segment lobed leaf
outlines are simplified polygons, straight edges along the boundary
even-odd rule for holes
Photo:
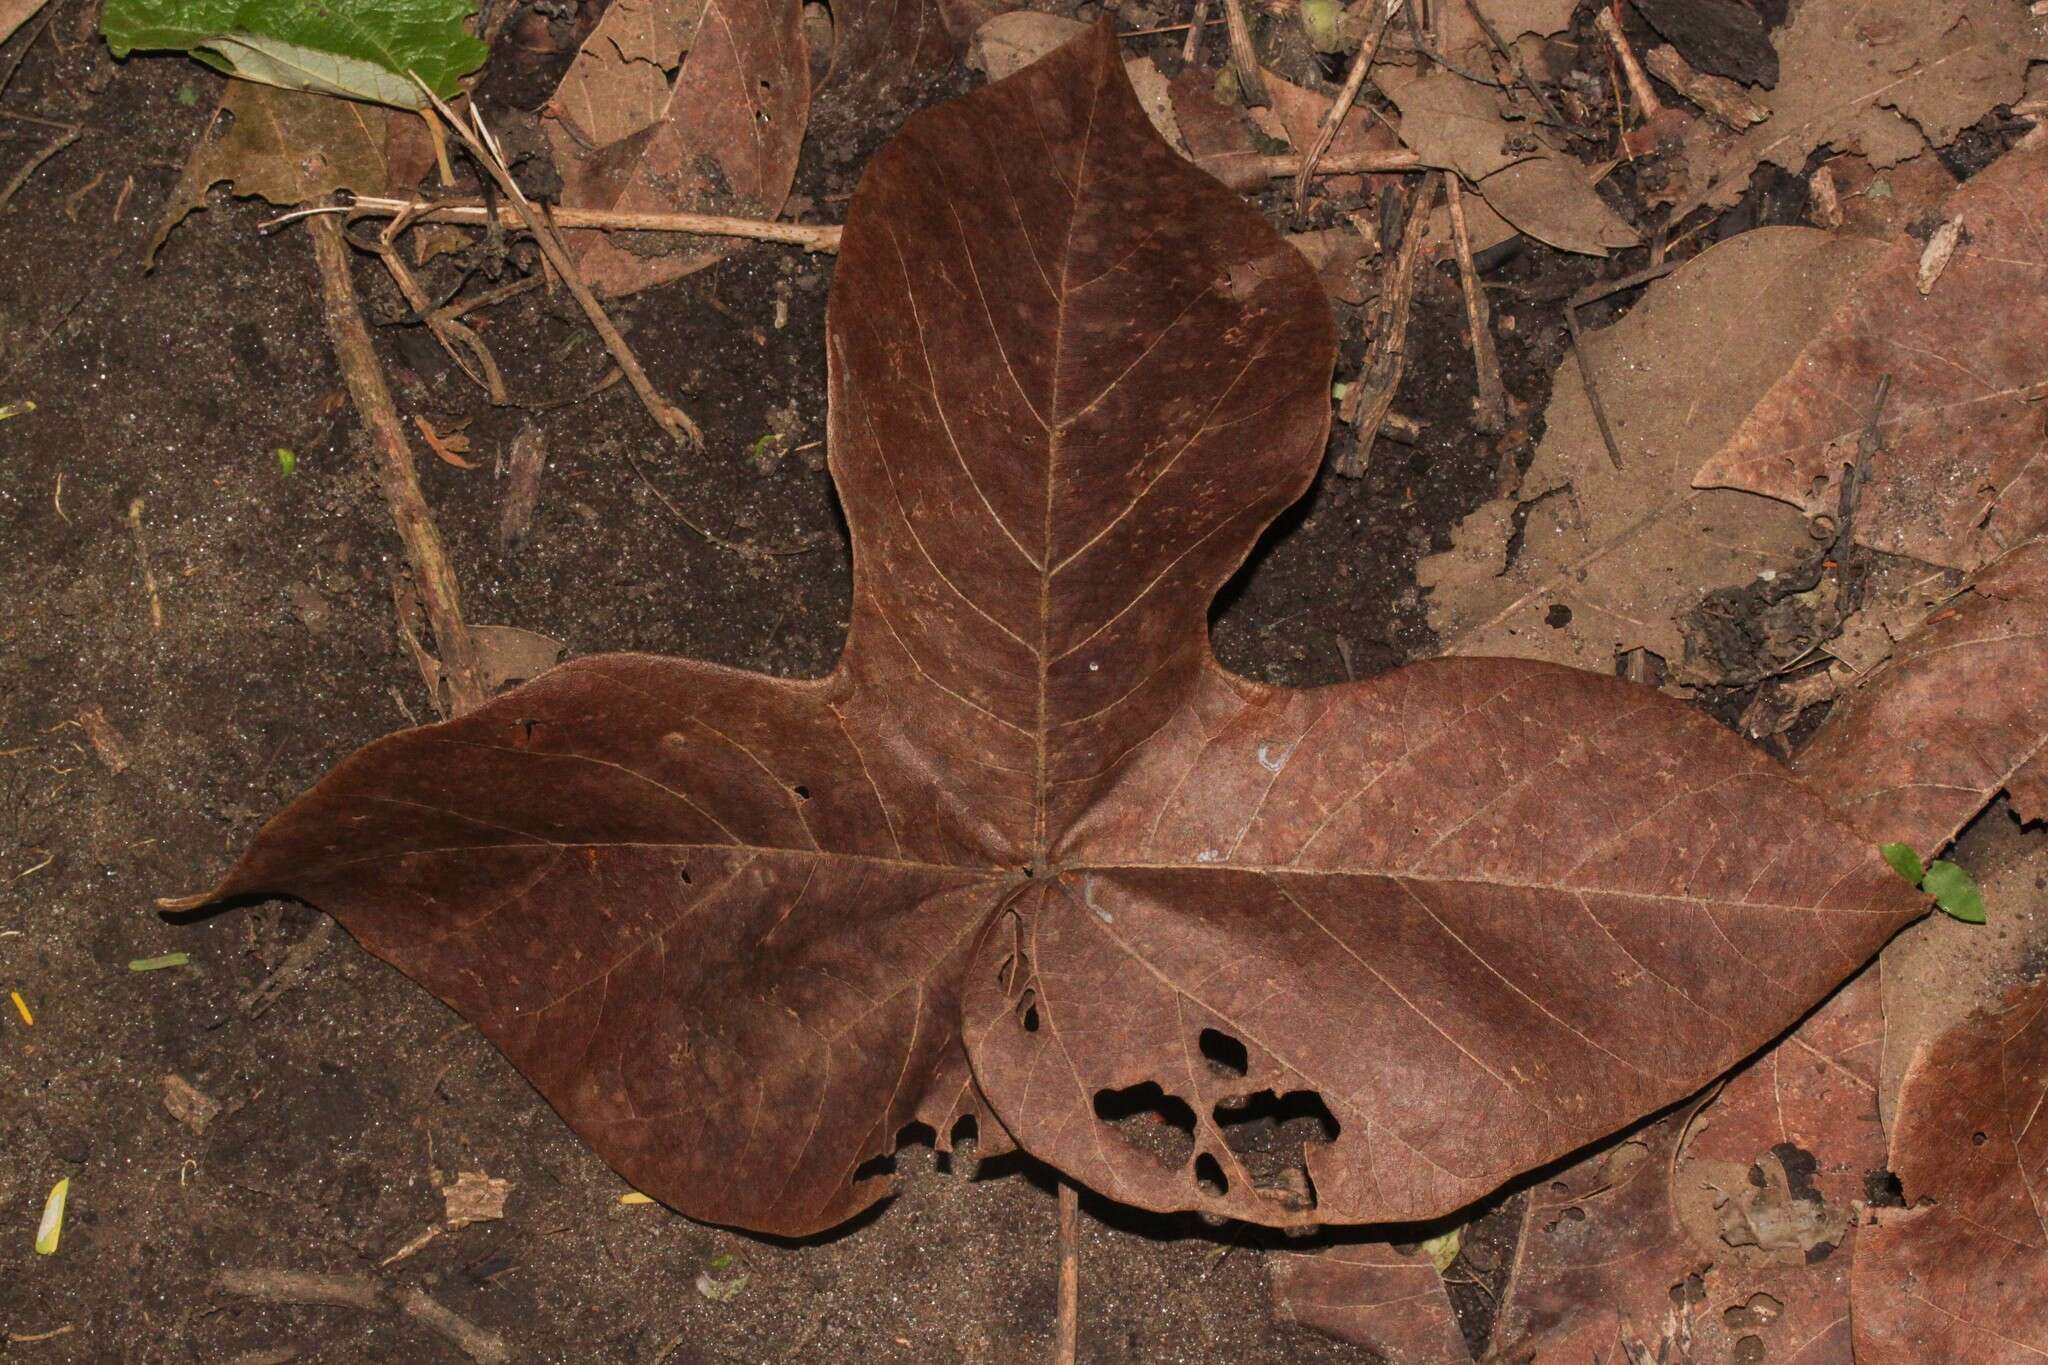
[[[1919,901],[1785,773],[1706,719],[1641,687],[1526,661],[1441,660],[1347,686],[1292,692],[1227,676],[1207,648],[1206,609],[1275,514],[1308,487],[1327,436],[1334,332],[1314,273],[1258,214],[1154,135],[1105,24],[1013,78],[916,117],[871,164],[850,208],[828,321],[830,463],[854,538],[855,590],[847,650],[831,678],[801,683],[634,655],[572,663],[458,721],[392,736],[361,751],[271,823],[214,895],[285,892],[324,906],[365,942],[476,1021],[632,1184],[695,1216],[791,1235],[833,1226],[887,1192],[876,1161],[913,1120],[947,1133],[963,1114],[1116,1200],[1284,1224],[1432,1217],[1682,1096],[1784,1028],[1919,910]],[[1257,1115],[1282,1117],[1301,1150],[1265,1166],[1230,1145],[1231,1129]]]

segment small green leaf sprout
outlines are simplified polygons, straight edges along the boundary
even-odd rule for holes
[[[1917,852],[1909,845],[1898,841],[1880,845],[1880,854],[1898,875],[1933,898],[1940,909],[1958,920],[1975,924],[1986,923],[1987,914],[1981,891],[1969,873],[1955,863],[1938,859],[1924,866]]]

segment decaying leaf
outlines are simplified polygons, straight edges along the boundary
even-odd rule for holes
[[[1694,478],[1699,487],[1736,487],[1772,496],[1816,513],[1833,511],[1844,462],[1853,458],[1881,378],[1890,377],[1878,437],[1860,496],[1855,536],[1861,544],[1937,564],[1972,570],[2048,527],[2048,439],[2043,400],[2048,398],[2048,334],[2039,326],[2040,303],[2048,293],[2048,138],[2037,133],[1952,194],[1943,218],[1961,220],[1969,230],[1929,292],[1919,290],[1924,244],[1905,238],[1876,259],[1798,359]]]
[[[1852,1283],[1856,1358],[1860,1365],[1916,1365],[1927,1361],[2022,1362],[2048,1355],[2048,1088],[2048,980],[2016,988],[1998,1008],[1980,1013],[1944,1035],[1921,1055],[1907,1075],[1891,1143],[1891,1164],[1912,1207],[1880,1213],[1876,1226],[1859,1231]]]
[[[706,211],[774,217],[788,197],[808,117],[810,80],[799,0],[634,0],[612,6],[586,40],[544,112],[543,120],[562,180],[564,206],[642,211]],[[587,229],[563,234],[589,286],[603,293],[620,294],[658,284],[705,267],[736,248],[731,240],[686,238],[649,241]]]
[[[1444,659],[1317,691],[1266,687],[1224,673],[1207,647],[1206,609],[1274,516],[1310,485],[1327,435],[1334,330],[1314,274],[1254,210],[1159,141],[1130,90],[1107,24],[1012,78],[915,117],[870,164],[849,211],[828,320],[830,462],[852,531],[856,568],[850,639],[834,673],[808,683],[635,654],[576,660],[456,721],[392,735],[353,756],[279,816],[207,899],[266,890],[308,899],[476,1023],[630,1183],[699,1218],[791,1235],[833,1226],[885,1195],[891,1179],[871,1165],[913,1120],[948,1136],[963,1113],[1113,1200],[1284,1225],[1435,1217],[1688,1093],[1778,1032],[1920,910],[1917,897],[1773,763],[1701,715],[1621,680],[1519,661]],[[1237,1125],[1283,1114],[1298,1143],[1277,1158],[1230,1144]]]
[[[1269,1258],[1269,1276],[1277,1315],[1342,1339],[1367,1346],[1391,1365],[1440,1365],[1470,1359],[1437,1268],[1420,1248],[1402,1250],[1387,1242],[1343,1243],[1311,1254],[1281,1252]]]
[[[2010,789],[2022,819],[2048,819],[2048,630],[2048,539],[2018,548],[1976,576],[1969,592],[1937,613],[1833,713],[1796,765],[1840,814],[1879,842],[1901,841],[1932,857],[2002,790]]]
[[[1485,504],[1458,526],[1452,551],[1424,560],[1418,568],[1432,623],[1449,652],[1545,658],[1609,672],[1616,654],[1643,647],[1678,666],[1684,661],[1682,622],[1710,592],[1786,571],[1814,547],[1803,515],[1761,496],[1692,487],[1695,462],[1722,445],[1750,407],[1776,384],[1852,285],[1876,246],[1807,229],[1783,228],[1748,232],[1716,245],[1649,290],[1618,324],[1585,337],[1585,353],[1612,421],[1625,468],[1616,470],[1602,441],[1575,364],[1567,357],[1556,374],[1542,442],[1516,496]]]
[[[2010,0],[1931,0],[1927,3],[1872,6],[1857,0],[1804,0],[1772,38],[1780,58],[1777,87],[1759,97],[1772,113],[1743,136],[1713,149],[1693,170],[1700,192],[1674,214],[1674,220],[1698,205],[1725,206],[1737,200],[1758,165],[1773,164],[1798,173],[1812,151],[1825,147],[1861,154],[1882,169],[1932,147],[1944,147],[1991,108],[2019,97],[2029,62],[2048,56],[2048,17]]]
[[[1527,123],[1504,118],[1492,90],[1435,67],[1419,69],[1389,65],[1375,70],[1373,81],[1401,111],[1400,136],[1427,164],[1455,168],[1499,215],[1522,232],[1559,249],[1596,255],[1637,244],[1640,234],[1601,199],[1587,168],[1567,153],[1551,146]]]
[[[817,90],[866,94],[885,90],[919,75],[943,69],[958,56],[961,46],[947,17],[948,0],[838,0],[828,8],[833,37],[831,59]]]
[[[494,1178],[477,1171],[460,1172],[454,1181],[442,1188],[444,1200],[444,1224],[452,1230],[476,1222],[497,1220],[503,1217],[505,1204],[511,1189],[510,1181],[500,1178]]]
[[[200,141],[168,197],[166,211],[151,239],[145,257],[151,261],[172,229],[194,209],[203,207],[211,186],[229,180],[241,196],[258,196],[278,205],[298,205],[343,188],[367,195],[385,192],[388,176],[388,149],[396,120],[417,121],[416,117],[366,104],[243,81],[229,81],[220,108],[232,120],[224,133]]]

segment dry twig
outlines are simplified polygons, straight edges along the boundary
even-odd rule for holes
[[[1255,46],[1250,33],[1243,0],[1222,0],[1227,23],[1232,69],[1238,85],[1242,102],[1248,107],[1262,107],[1270,104]]]
[[[473,106],[470,111],[473,128],[457,120],[445,104],[422,82],[420,86],[514,207],[544,255],[578,303],[651,416],[672,438],[692,449],[702,448],[702,434],[687,414],[656,391],[637,358],[588,288],[559,238],[511,175]]]
[[[416,1288],[392,1289],[366,1276],[271,1269],[230,1269],[219,1272],[212,1283],[216,1293],[268,1303],[321,1305],[379,1313],[397,1311],[439,1335],[480,1365],[503,1365],[514,1357],[507,1343],[496,1334],[475,1325]]]
[[[1352,452],[1338,461],[1334,471],[1345,477],[1362,477],[1381,426],[1387,416],[1405,367],[1405,339],[1410,316],[1415,276],[1441,174],[1432,172],[1412,199],[1399,250],[1387,270],[1375,310],[1373,340],[1361,372],[1348,389],[1338,411],[1341,419],[1355,428],[1356,444]]]
[[[1344,85],[1320,122],[1315,140],[1295,173],[1293,188],[1293,202],[1297,216],[1304,211],[1308,188],[1317,171],[1317,167],[1358,98],[1389,22],[1389,13],[1381,5],[1377,22],[1362,43],[1352,63]]]
[[[1058,1187],[1058,1218],[1059,1264],[1054,1365],[1075,1365],[1078,1333],[1078,1190],[1070,1181],[1060,1180]]]
[[[1491,330],[1490,310],[1473,258],[1464,211],[1459,177],[1452,175],[1447,180],[1447,207],[1461,276],[1477,380],[1477,393],[1474,409],[1474,425],[1480,432],[1491,435],[1501,433],[1507,426],[1507,402],[1498,358]]]
[[[342,226],[336,218],[325,216],[310,221],[328,332],[353,401],[372,441],[380,485],[413,569],[437,643],[454,713],[463,715],[484,701],[476,649],[461,616],[459,586],[420,488],[407,441],[354,291]]]
[[[1182,57],[1184,65],[1192,66],[1198,63],[1208,24],[1208,13],[1210,0],[1195,0],[1187,35],[1183,46]]]
[[[788,223],[737,217],[680,212],[646,212],[568,208],[551,209],[548,221],[556,228],[671,232],[710,236],[726,236],[794,245],[816,252],[837,251],[841,230],[837,225]],[[382,216],[405,216],[409,222],[487,223],[492,211],[480,202],[468,200],[430,200],[377,196],[356,196],[348,212]],[[495,213],[500,226],[519,228],[528,221],[514,204],[500,204]],[[308,214],[334,210],[299,210],[267,221],[260,226],[269,229]]]

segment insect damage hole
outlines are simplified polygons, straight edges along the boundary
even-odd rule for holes
[[[1218,1197],[1226,1196],[1229,1192],[1229,1182],[1221,1165],[1212,1153],[1203,1152],[1196,1159],[1194,1166],[1194,1176],[1197,1186],[1203,1193]]]
[[[1093,1097],[1093,1109],[1097,1119],[1113,1128],[1121,1139],[1151,1155],[1172,1171],[1184,1168],[1194,1153],[1195,1112],[1185,1101],[1164,1091],[1156,1082],[1147,1081],[1127,1088],[1098,1090]]]
[[[1249,1066],[1248,1050],[1241,1040],[1214,1028],[1204,1028],[1198,1036],[1198,1050],[1217,1072],[1233,1077],[1242,1078],[1248,1076]]]
[[[1316,1090],[1279,1092],[1269,1089],[1226,1100],[1214,1105],[1213,1118],[1237,1164],[1248,1174],[1256,1191],[1291,1208],[1308,1209],[1316,1207],[1316,1194],[1308,1172],[1306,1150],[1309,1143],[1334,1143],[1342,1128]]]

